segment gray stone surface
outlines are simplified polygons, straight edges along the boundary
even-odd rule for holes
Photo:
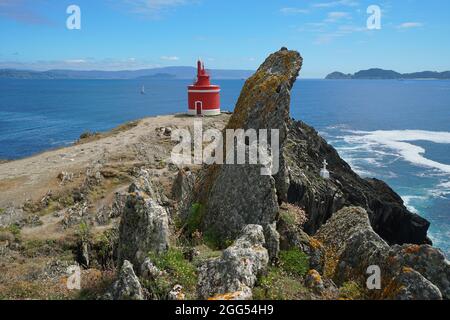
[[[449,263],[440,251],[428,245],[407,245],[390,247],[372,228],[369,222],[367,213],[364,209],[356,207],[350,207],[341,210],[333,215],[329,220],[319,231],[316,236],[324,245],[328,260],[336,260],[327,263],[336,264],[331,276],[339,286],[348,281],[354,281],[365,289],[368,276],[367,271],[370,266],[379,266],[381,273],[381,290],[367,290],[369,297],[379,299],[438,299],[447,298],[449,287]]]
[[[239,292],[247,293],[236,296],[250,298],[249,293],[254,286],[259,275],[266,270],[269,260],[269,256],[266,248],[264,248],[265,243],[263,229],[260,225],[248,225],[243,229],[241,237],[238,238],[233,245],[225,250],[220,258],[211,259],[206,262],[199,268],[198,295],[200,299],[205,299],[228,294],[233,295]]]
[[[118,251],[119,265],[125,260],[129,260],[133,265],[140,266],[146,258],[149,252],[164,253],[169,247],[169,219],[167,210],[160,204],[160,200],[151,183],[148,174],[143,173],[138,177],[137,181],[130,186],[128,195],[119,228],[119,244]]]
[[[138,278],[134,272],[133,266],[129,261],[125,260],[122,266],[118,276],[118,280],[114,284],[110,291],[105,298],[109,300],[144,300],[144,293]]]

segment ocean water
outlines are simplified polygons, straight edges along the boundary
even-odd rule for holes
[[[292,92],[291,116],[314,126],[339,152],[344,159],[362,176],[379,178],[386,181],[400,194],[411,211],[419,213],[431,222],[430,235],[435,244],[450,257],[450,81],[426,81],[356,80],[348,81],[298,80]],[[15,159],[25,157],[45,150],[71,144],[84,131],[106,131],[124,122],[148,116],[186,111],[186,87],[191,81],[168,80],[0,80],[0,159]],[[224,110],[233,110],[243,84],[243,80],[215,81],[222,86],[222,104]],[[143,84],[146,89],[146,95],[139,94]]]

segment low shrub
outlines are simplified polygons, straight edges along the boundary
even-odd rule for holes
[[[303,252],[296,248],[288,251],[280,251],[280,265],[285,271],[294,275],[303,276],[308,272],[309,268],[309,257]]]

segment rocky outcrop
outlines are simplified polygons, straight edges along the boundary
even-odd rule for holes
[[[155,280],[162,275],[163,275],[163,271],[159,270],[152,262],[150,258],[146,258],[142,264],[141,267],[140,273],[141,277],[147,280]]]
[[[125,260],[129,260],[133,265],[140,266],[144,261],[148,253],[152,251],[158,253],[165,252],[169,246],[169,220],[167,210],[161,205],[161,201],[159,196],[152,185],[149,174],[145,171],[142,171],[136,181],[130,186],[128,195],[119,228],[119,244],[118,253],[119,265]]]
[[[335,212],[345,206],[359,206],[365,208],[369,214],[371,224],[374,230],[385,240],[391,244],[402,244],[406,243],[423,244],[430,243],[427,234],[429,222],[419,216],[408,211],[400,197],[388,186],[384,182],[374,179],[361,179],[340,156],[334,148],[330,145],[311,127],[302,122],[291,122],[286,141],[282,150],[281,161],[285,163],[289,175],[282,181],[288,181],[288,186],[284,189],[278,189],[278,197],[289,202],[304,208],[308,215],[308,220],[304,230],[313,235],[331,216]],[[331,179],[327,180],[321,178],[319,174],[324,159],[328,162],[331,175]]]
[[[191,192],[194,187],[195,181],[195,174],[191,170],[187,169],[180,169],[174,182],[172,188],[172,196],[173,200],[177,201],[181,201],[189,197]]]
[[[14,224],[20,225],[25,218],[26,216],[23,210],[21,209],[14,208],[13,206],[9,206],[0,213],[0,227],[7,227]]]
[[[183,288],[181,285],[177,285],[169,292],[168,296],[168,300],[175,301],[180,301],[185,300],[185,295],[183,292]]]
[[[198,296],[202,299],[214,298],[218,300],[247,299],[251,299],[251,290],[254,286],[259,275],[266,270],[269,259],[268,253],[264,246],[265,243],[263,229],[260,225],[248,225],[243,229],[242,234],[235,242],[232,246],[223,251],[222,257],[209,260],[202,265],[199,269],[198,292]]]
[[[405,268],[400,271],[400,273],[391,280],[385,290],[384,290],[382,298],[396,300],[442,300],[442,295],[438,288],[419,273],[412,269]]]
[[[199,229],[205,234],[212,234],[221,239],[235,239],[238,231],[247,224],[260,224],[265,229],[276,221],[280,203],[284,202],[298,206],[306,212],[308,220],[303,229],[310,235],[314,235],[321,226],[337,211],[347,206],[358,206],[366,209],[369,215],[369,220],[375,232],[390,244],[430,244],[427,234],[430,222],[408,211],[400,197],[383,182],[375,179],[361,179],[339,155],[336,150],[320,137],[314,129],[303,123],[292,120],[289,115],[290,109],[290,91],[302,66],[302,57],[296,52],[284,48],[268,57],[253,76],[247,80],[226,129],[278,129],[280,133],[280,170],[272,176],[261,176],[259,165],[218,165],[208,166],[196,185],[192,202],[203,204],[202,220]],[[319,175],[323,160],[327,160],[331,175],[330,179],[324,179]],[[277,252],[271,253],[271,257],[276,257]]]
[[[450,264],[449,262],[441,251],[428,245],[405,245],[401,246],[395,245],[389,251],[387,260],[391,268],[394,269],[409,268],[414,269],[439,288],[444,299],[450,300]]]
[[[198,185],[196,201],[202,203],[205,207],[201,228],[205,234],[212,233],[218,238],[225,239],[234,239],[238,236],[238,232],[247,224],[261,224],[270,238],[268,242],[272,248],[276,248],[278,236],[268,227],[274,223],[279,209],[277,196],[276,181],[272,176],[261,176],[261,165],[235,165],[228,164],[209,166]],[[302,58],[298,52],[283,49],[269,56],[252,77],[245,84],[231,118],[226,129],[278,129],[280,134],[280,141],[283,142],[286,136],[289,119],[290,91],[299,73],[302,63]],[[276,257],[277,252],[271,252],[271,257]],[[248,145],[245,150],[248,156]]]
[[[236,238],[239,232],[246,224],[255,224],[262,225],[265,229],[275,221],[278,210],[278,204],[276,195],[275,182],[271,176],[261,176],[260,171],[261,166],[247,165],[224,165],[219,169],[205,206],[205,211],[202,226],[205,234],[214,234],[217,238],[225,240],[232,240]]]
[[[325,274],[329,277],[333,278],[339,286],[348,281],[356,281],[362,288],[366,288],[366,281],[369,277],[368,272],[369,267],[377,266],[381,273],[381,290],[366,290],[369,297],[380,299],[437,299],[448,298],[449,263],[440,251],[427,245],[410,245],[390,247],[373,229],[370,224],[368,214],[363,208],[349,207],[341,210],[334,214],[325,225],[321,227],[316,235],[317,239],[322,243],[325,249]]]
[[[144,295],[143,290],[138,278],[134,272],[133,266],[129,261],[125,260],[119,273],[118,279],[113,285],[109,293],[106,294],[105,299],[110,300],[144,300]]]

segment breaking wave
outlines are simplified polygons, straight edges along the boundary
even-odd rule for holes
[[[342,137],[345,142],[351,145],[363,145],[365,149],[372,149],[374,152],[382,154],[383,150],[373,150],[377,147],[389,149],[393,151],[397,155],[403,159],[415,165],[436,169],[450,175],[450,165],[442,163],[427,158],[423,155],[427,152],[423,147],[415,145],[410,142],[419,141],[423,141],[441,144],[450,144],[450,132],[440,132],[413,130],[371,131],[359,131],[345,130],[352,135],[346,135]]]

